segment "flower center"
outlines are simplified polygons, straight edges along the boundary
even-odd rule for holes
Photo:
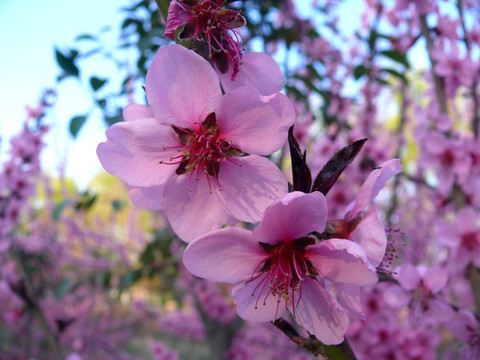
[[[461,239],[461,243],[466,249],[471,250],[475,250],[478,246],[480,241],[477,239],[477,235],[474,233],[467,233],[463,235]]]
[[[256,267],[251,278],[247,283],[260,279],[251,296],[255,296],[255,292],[259,291],[255,307],[256,309],[263,296],[262,304],[266,306],[266,301],[269,296],[277,297],[277,314],[279,306],[283,299],[287,308],[291,304],[293,316],[295,316],[295,308],[298,304],[301,298],[301,286],[305,276],[313,277],[318,274],[309,260],[305,258],[305,246],[316,244],[314,238],[304,237],[292,241],[287,243],[283,242],[273,245],[265,243],[259,242],[262,247],[270,256]],[[267,286],[268,288],[266,295],[262,296]],[[295,291],[298,291],[298,297],[295,298]]]
[[[210,113],[204,121],[193,129],[186,129],[172,126],[179,138],[181,145],[176,147],[168,147],[178,149],[179,155],[171,157],[168,162],[159,162],[162,164],[179,165],[175,172],[177,175],[190,174],[189,183],[189,188],[192,192],[191,182],[192,178],[198,180],[201,173],[205,174],[209,185],[210,193],[212,189],[212,182],[217,186],[219,190],[222,190],[218,179],[221,161],[229,161],[239,166],[242,166],[229,158],[243,154],[241,151],[231,146],[230,142],[222,139],[221,140],[220,131],[217,125],[215,113]]]
[[[209,56],[215,62],[222,73],[228,72],[228,62],[233,65],[232,81],[238,72],[242,56],[240,44],[240,35],[235,29],[245,25],[245,20],[240,11],[230,10],[223,8],[225,1],[221,0],[205,0],[201,1],[183,1],[178,4],[191,16],[191,20],[186,24],[179,36],[180,39],[207,41],[208,45]],[[229,30],[233,36],[229,34]]]

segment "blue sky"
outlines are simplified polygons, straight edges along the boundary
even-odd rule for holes
[[[61,48],[71,45],[77,35],[85,32],[96,33],[104,26],[109,25],[116,30],[121,17],[118,10],[120,6],[128,4],[128,0],[113,1],[83,0],[44,0],[40,1],[28,0],[0,0],[0,43],[2,47],[0,58],[0,101],[2,108],[2,114],[0,118],[1,154],[0,161],[5,159],[5,152],[8,148],[8,144],[5,140],[18,132],[22,125],[25,117],[25,105],[36,105],[42,89],[55,85],[55,78],[59,71],[54,58],[54,46]],[[56,122],[48,137],[48,147],[41,158],[45,166],[53,174],[62,162],[69,175],[74,177],[80,186],[85,186],[93,174],[100,169],[95,153],[96,144],[104,139],[104,128],[101,119],[93,117],[79,135],[78,141],[72,141],[68,133],[68,123],[72,115],[85,112],[90,105],[75,80],[65,80],[58,89],[59,98],[50,120]]]

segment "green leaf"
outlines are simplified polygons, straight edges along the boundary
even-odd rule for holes
[[[98,90],[106,84],[108,80],[106,79],[101,79],[97,77],[93,76],[90,79],[90,84],[93,90],[96,91]]]
[[[110,126],[114,124],[123,120],[123,118],[120,111],[120,113],[118,115],[110,116],[105,115],[104,118],[104,120],[108,126]]]
[[[409,63],[405,54],[399,51],[393,50],[386,50],[379,52],[383,55],[403,65],[407,68],[409,68],[410,67]]]
[[[66,75],[70,75],[78,77],[79,75],[79,71],[76,65],[75,64],[75,59],[77,55],[78,57],[78,52],[74,50],[69,52],[71,53],[67,55],[61,52],[56,47],[55,52],[55,56],[58,64],[64,72]]]
[[[70,202],[69,200],[64,200],[56,205],[52,213],[52,217],[55,222],[56,222],[59,220],[61,213],[63,210]]]
[[[368,74],[370,71],[370,69],[369,69],[362,64],[360,64],[354,68],[354,76],[356,80],[360,79],[363,75]]]
[[[80,34],[82,35],[78,35],[75,39],[75,41],[90,40],[97,41],[97,38],[94,36],[90,34]]]
[[[55,298],[57,299],[61,299],[66,292],[71,282],[71,280],[67,279],[65,281],[64,279],[56,289],[55,294]]]
[[[379,71],[385,72],[396,77],[400,79],[405,83],[407,83],[408,82],[405,76],[405,74],[403,74],[394,69],[388,68],[383,68]]]
[[[85,115],[80,115],[73,117],[70,121],[69,129],[71,134],[74,138],[76,137],[81,128],[84,124],[87,118],[87,116]]]
[[[91,208],[94,204],[97,199],[97,194],[90,194],[87,189],[87,191],[83,192],[79,201],[76,203],[75,208],[77,210],[87,210]]]

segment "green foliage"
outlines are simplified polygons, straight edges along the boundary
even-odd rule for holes
[[[107,83],[108,79],[101,79],[97,77],[93,76],[90,79],[90,84],[93,90],[96,91],[100,89],[102,87]]]
[[[70,121],[69,130],[71,135],[75,138],[87,119],[87,116],[85,115],[76,115],[78,116],[74,116]]]
[[[63,71],[62,77],[73,76],[78,77],[80,73],[75,61],[79,53],[75,50],[71,50],[67,53],[62,53],[57,47],[55,50],[55,57],[58,64]]]

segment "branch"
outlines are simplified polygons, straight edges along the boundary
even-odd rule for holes
[[[326,345],[321,342],[312,335],[310,338],[305,338],[299,335],[295,328],[288,322],[282,318],[279,318],[271,323],[279,329],[296,344],[300,347],[310,352],[317,357],[321,356],[327,360],[355,360],[357,359],[346,338],[341,344],[335,345]]]
[[[43,331],[47,341],[51,349],[54,360],[62,360],[61,349],[57,339],[54,333],[50,327],[42,310],[36,301],[34,295],[35,291],[29,274],[27,270],[23,261],[19,255],[18,252],[13,249],[10,252],[12,257],[17,264],[20,274],[25,286],[25,290],[26,302],[32,311],[38,322]]]
[[[434,48],[434,44],[432,39],[430,35],[430,30],[426,21],[426,15],[419,15],[419,20],[420,22],[422,35],[425,37],[427,45],[427,50],[429,58],[432,68],[432,73],[434,81],[435,91],[436,97],[440,107],[440,112],[447,115],[447,107],[446,96],[444,90],[443,82],[443,78],[437,75],[434,70],[436,63],[435,59],[432,58],[431,52]]]
[[[473,110],[472,127],[474,134],[475,139],[478,139],[480,122],[479,107],[477,87],[477,80],[474,76],[471,87],[471,92],[474,108]],[[468,52],[470,52],[470,44],[465,24],[462,0],[457,0],[457,7],[459,14],[460,18],[460,22],[464,36],[463,37],[464,42]]]

